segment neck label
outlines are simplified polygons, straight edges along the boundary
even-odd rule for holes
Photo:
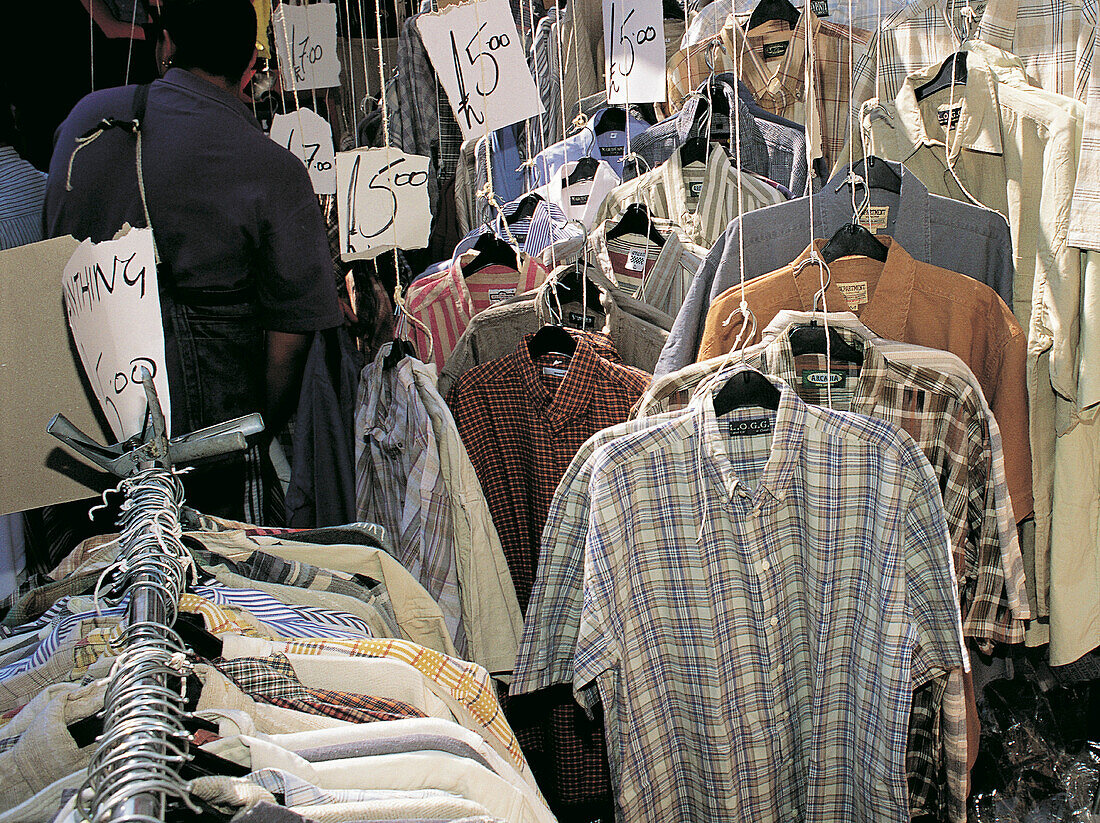
[[[762,46],[762,55],[764,60],[776,59],[784,56],[788,50],[789,42],[779,42],[775,43],[767,43]]]
[[[730,421],[728,425],[729,436],[734,437],[769,434],[773,432],[774,424],[773,418],[759,418],[736,420]]]

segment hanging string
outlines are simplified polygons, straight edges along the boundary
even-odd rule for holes
[[[344,17],[347,31],[348,57],[348,75],[351,113],[350,124],[355,148],[359,148],[358,121],[356,114],[358,106],[355,87],[354,68],[354,48],[351,23],[351,10],[349,0],[343,0]],[[361,44],[365,51],[365,43],[361,41]],[[366,84],[366,76],[364,76],[364,84]],[[381,49],[381,42],[378,47]]]
[[[90,87],[91,91],[95,91],[94,56],[94,20],[92,0],[89,0],[88,8],[89,18],[89,36],[90,58]]]
[[[124,79],[124,85],[129,85],[130,70],[133,48],[138,0],[134,0],[132,12],[127,53],[127,58]]]

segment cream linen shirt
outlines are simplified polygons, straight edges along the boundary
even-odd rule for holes
[[[524,623],[497,530],[494,525],[480,484],[449,409],[437,390],[435,368],[413,359],[413,375],[419,395],[427,410],[438,443],[442,477],[448,490],[451,507],[463,624],[466,630],[468,657],[492,673],[512,672]]]
[[[949,155],[958,179],[978,201],[1005,214],[1010,226],[1016,268],[1013,311],[1028,331],[1028,391],[1035,513],[1035,553],[1036,605],[1040,615],[1045,612],[1051,565],[1051,534],[1057,433],[1065,433],[1100,400],[1100,302],[1093,298],[1100,283],[1099,259],[1094,252],[1083,255],[1067,243],[1068,219],[1075,179],[1082,106],[1071,99],[1004,81],[1022,67],[1013,56],[987,46],[969,51],[967,84],[942,91],[918,103],[913,90],[933,77],[939,66],[907,77],[893,103],[868,102],[862,112],[867,151],[887,159],[904,162],[934,193],[968,202],[946,164]],[[1081,532],[1094,528],[1080,513],[1064,512],[1070,519],[1059,527]],[[1079,552],[1070,541],[1056,550]],[[940,122],[955,124],[950,138]]]

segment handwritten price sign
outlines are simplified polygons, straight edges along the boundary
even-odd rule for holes
[[[167,422],[171,419],[169,390],[165,360],[165,347],[151,229],[131,229],[128,234],[116,240],[97,243],[86,240],[79,246],[65,268],[62,281],[64,303],[69,324],[85,372],[115,436],[120,442],[140,431],[146,410],[146,398],[140,381],[142,367],[151,373]]]
[[[609,103],[646,102],[657,102],[666,100],[665,44],[662,5],[656,2],[636,3],[632,0],[603,0],[605,59],[605,77]]]
[[[378,148],[336,153],[337,200],[341,253],[343,260],[370,259],[387,250],[421,248],[427,245],[431,220],[427,187],[429,158],[407,154],[397,149]]]
[[[331,3],[321,3],[300,6],[290,5],[284,2],[277,6],[273,15],[273,32],[283,88],[302,90],[339,86],[340,66],[336,48],[336,5]]]
[[[524,54],[523,45],[506,0],[469,0],[436,13],[419,15],[417,25],[429,57],[446,92],[464,138],[468,139],[538,115],[544,110]]]
[[[301,108],[289,114],[277,114],[273,117],[270,134],[271,138],[301,159],[309,172],[314,191],[318,194],[336,194],[336,168],[331,126],[325,119],[309,108]]]

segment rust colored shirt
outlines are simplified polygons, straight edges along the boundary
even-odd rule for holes
[[[866,257],[841,258],[830,265],[825,301],[829,310],[852,310],[866,326],[884,338],[952,352],[965,362],[975,374],[1001,430],[1008,487],[1017,521],[1025,519],[1033,511],[1026,383],[1026,334],[1002,299],[990,287],[967,276],[915,260],[894,240],[880,235],[879,239],[890,248],[885,263]],[[811,311],[822,282],[818,266],[808,263],[798,272],[798,265],[809,257],[809,247],[790,265],[745,283],[745,296],[749,308],[755,316],[758,330],[764,329],[782,309]],[[708,310],[698,361],[728,352],[741,328],[739,283],[720,295]],[[747,341],[750,345],[760,340],[759,330]],[[819,252],[825,240],[814,240]]]

